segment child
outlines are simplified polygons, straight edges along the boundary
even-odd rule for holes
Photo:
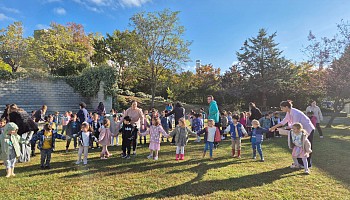
[[[52,127],[53,126],[49,124],[45,124],[44,129],[36,134],[32,139],[33,140],[30,141],[35,142],[39,139],[38,149],[40,150],[41,154],[41,169],[50,169],[51,154],[53,150],[55,147],[55,142],[56,138],[64,140],[66,139],[66,137],[62,135],[57,133]]]
[[[87,121],[89,125],[90,125],[93,120],[93,113],[91,112],[89,112],[88,119]]]
[[[263,134],[268,132],[270,131],[264,128],[260,127],[260,123],[258,120],[254,120],[253,119],[252,124],[251,140],[253,151],[253,159],[256,159],[256,152],[257,150],[259,154],[261,159],[260,158],[260,162],[264,162],[264,159],[262,150]]]
[[[119,128],[117,127],[119,123],[118,118],[116,114],[113,114],[110,126],[111,136],[111,145],[114,146],[114,137],[116,141],[116,146],[119,146],[119,139],[118,132]]]
[[[232,116],[232,112],[229,111],[228,114],[227,119],[228,117],[228,124],[229,124],[233,123]]]
[[[246,129],[249,135],[250,131],[251,133],[252,125],[252,120],[250,119],[251,115],[251,113],[250,112],[246,112]]]
[[[53,118],[53,121],[56,125],[55,130],[58,131],[58,126],[60,121],[59,120],[59,113],[57,110],[53,116],[54,120]]]
[[[167,137],[169,136],[164,130],[161,125],[160,119],[156,117],[152,118],[152,124],[150,128],[145,132],[144,133],[140,133],[141,136],[144,136],[148,134],[150,135],[150,145],[149,143],[150,155],[146,158],[151,159],[158,160],[158,153],[160,149],[160,134],[163,134],[161,135]]]
[[[67,125],[66,137],[67,136],[66,147],[66,153],[68,153],[68,150],[72,139],[73,137],[74,145],[74,149],[78,148],[77,147],[77,138],[72,135],[74,135],[78,134],[81,129],[80,126],[80,124],[77,119],[77,115],[76,114],[72,114],[71,117],[71,119]]]
[[[21,154],[20,142],[21,144],[26,142],[26,140],[22,138],[17,134],[18,128],[18,127],[15,123],[11,122],[4,126],[4,128],[3,132],[0,136],[0,154],[6,168],[7,173],[6,177],[8,178],[11,176],[15,176],[14,171],[15,164],[17,159]]]
[[[215,123],[214,120],[210,119],[208,121],[208,127],[207,127],[203,129],[199,132],[196,134],[200,135],[204,133],[205,133],[204,138],[205,143],[205,147],[203,153],[203,158],[205,157],[207,149],[208,150],[210,151],[210,160],[213,160],[213,154],[214,142],[220,142],[221,140],[221,136],[220,131],[218,127],[215,127]]]
[[[243,125],[243,126],[245,129],[247,125],[247,121],[246,114],[247,113],[244,112],[240,113],[239,120],[240,118],[239,123]]]
[[[53,130],[56,130],[57,126],[57,125],[54,121],[54,116],[53,115],[49,115],[47,116],[45,121],[49,124],[51,125]]]
[[[221,126],[222,130],[221,128],[222,131],[226,130],[227,126],[228,126],[228,122],[227,113],[228,112],[224,111],[221,113]],[[225,138],[226,140],[227,134],[224,133],[222,137],[223,141]]]
[[[260,123],[262,128],[266,129],[270,129],[272,126],[271,127],[271,122],[272,112],[270,112],[266,114],[265,113],[264,117],[263,117],[260,119],[259,120]],[[269,140],[270,140],[271,137],[272,139],[272,132],[268,132],[266,135],[266,139]]]
[[[3,134],[5,125],[6,125],[6,119],[5,118],[1,118],[0,121],[0,135]]]
[[[201,113],[197,113],[194,115],[193,124],[193,131],[197,133],[197,139],[194,141],[199,143],[200,141],[201,143],[201,138],[199,134],[198,134],[203,128],[203,120],[201,118],[202,114]]]
[[[276,111],[271,119],[271,123],[272,127],[280,123],[281,121],[281,119],[279,117],[279,113],[277,112]],[[274,132],[275,137],[283,137],[278,133],[280,132],[276,129]]]
[[[76,137],[77,137],[79,142],[78,159],[76,163],[78,165],[80,164],[82,159],[81,158],[83,153],[84,153],[84,157],[83,162],[84,165],[87,165],[88,152],[89,146],[92,146],[94,140],[98,140],[93,136],[92,130],[93,131],[92,129],[87,122],[83,122],[81,126],[81,131],[79,131],[79,132]]]
[[[163,130],[168,134],[169,134],[169,128],[170,130],[172,125],[169,117],[166,117],[167,112],[168,113],[167,109],[166,111],[162,111],[161,114],[161,119],[160,119]],[[164,137],[162,134],[162,142],[164,141]],[[167,137],[167,142],[169,142],[169,140]]]
[[[144,112],[144,118],[145,122],[144,123],[144,127],[142,129],[144,130],[142,130],[143,132],[147,130],[147,128],[151,126],[151,115],[150,117],[149,112],[150,111],[146,110]],[[139,144],[142,145],[142,137],[140,137],[139,140]],[[143,137],[144,140],[144,144],[146,144],[146,136]]]
[[[133,140],[137,134],[138,130],[137,127],[133,126],[130,122],[131,122],[131,118],[129,116],[125,116],[123,120],[123,124],[122,127],[119,131],[119,133],[122,133],[122,148],[123,152],[122,154],[122,158],[130,159],[131,144]]]
[[[311,144],[309,140],[307,139],[308,137],[307,133],[303,130],[303,126],[299,123],[295,123],[292,127],[292,129],[289,134],[288,137],[288,144],[289,148],[293,150],[292,153],[292,157],[294,162],[291,166],[291,168],[296,168],[294,169],[300,168],[298,161],[298,158],[301,158],[303,162],[304,170],[305,168],[305,174],[309,174],[308,162],[307,159],[312,151],[311,148]]]
[[[99,138],[100,133],[99,130],[101,127],[101,123],[99,121],[99,115],[96,113],[94,113],[93,116],[93,120],[90,125],[93,129],[94,132],[94,136],[97,138]],[[96,144],[96,148],[99,148],[99,145],[97,141]],[[94,149],[93,146],[92,149]]]
[[[100,133],[98,143],[102,145],[102,150],[100,156],[101,159],[106,159],[112,155],[112,154],[109,153],[108,148],[108,147],[110,144],[111,133],[110,128],[110,123],[109,119],[105,118],[103,121],[103,126],[99,129]]]
[[[229,132],[231,134],[232,148],[232,156],[234,159],[235,155],[235,151],[237,151],[237,158],[241,158],[241,138],[245,136],[243,135],[247,135],[247,133],[244,127],[241,123],[237,122],[239,121],[239,116],[237,115],[232,115],[233,123],[230,124],[225,131],[225,132]]]
[[[187,143],[188,139],[188,135],[192,133],[192,132],[186,125],[185,119],[184,118],[180,118],[179,120],[179,124],[170,134],[171,137],[175,137],[176,153],[176,160],[184,160],[184,150],[185,146]],[[194,132],[193,134],[195,134]]]
[[[315,117],[313,111],[309,111],[308,113],[307,111],[307,116],[309,117],[311,121],[314,126],[315,127],[316,127],[317,121],[316,115]]]

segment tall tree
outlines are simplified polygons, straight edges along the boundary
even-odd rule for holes
[[[2,60],[7,64],[11,66],[12,70],[12,72],[17,72],[18,68],[22,66],[23,60],[24,60],[27,48],[27,41],[23,36],[23,27],[22,22],[13,22],[15,23],[9,25],[6,29],[1,29],[0,32],[0,55]]]
[[[174,71],[179,68],[179,64],[189,61],[189,56],[190,51],[188,48],[192,42],[185,41],[182,37],[185,31],[184,27],[180,25],[178,16],[179,12],[172,12],[167,9],[163,11],[146,13],[142,12],[134,15],[131,19],[131,26],[134,27],[136,32],[140,38],[141,47],[139,50],[146,59],[146,63],[140,66],[139,65],[140,78],[146,81],[150,84],[152,97],[152,108],[154,105],[154,99],[157,89],[159,78],[165,70],[170,69]]]
[[[133,73],[135,71],[135,67],[142,64],[142,60],[146,60],[141,58],[140,51],[137,50],[140,48],[140,41],[135,31],[131,31],[127,30],[123,31],[115,30],[112,35],[108,34],[105,38],[98,38],[94,39],[94,45],[95,52],[91,59],[93,63],[98,64],[102,64],[107,62],[117,68],[119,74],[118,78],[120,83],[119,87],[124,89],[129,86],[127,85],[134,80]]]
[[[54,23],[52,23],[49,29],[45,30],[41,30],[35,33],[34,38],[34,42],[35,52],[38,58],[42,60],[48,67],[51,74],[68,76],[66,75],[74,75],[80,72],[90,64],[90,58],[92,54],[93,50],[91,42],[91,37],[85,34],[83,26],[78,24],[72,23],[68,23],[66,26]]]
[[[349,65],[350,67],[350,48],[350,22],[342,20],[339,24],[337,24],[338,33],[331,38],[323,37],[319,39],[310,31],[308,38],[310,44],[304,49],[304,53],[309,56],[309,62],[315,65],[318,65],[320,69],[326,68],[325,78],[326,80],[325,84],[328,98],[334,101],[333,107],[334,111],[335,111],[327,125],[327,127],[331,127],[335,118],[337,117],[340,112],[344,109],[345,105],[350,103],[349,99],[350,99],[348,78],[350,70]]]
[[[260,29],[257,37],[253,37],[246,40],[240,50],[242,52],[236,52],[237,57],[239,62],[238,69],[247,80],[249,92],[255,94],[257,101],[258,99],[262,100],[262,106],[265,107],[267,106],[267,101],[269,94],[278,92],[281,80],[282,82],[285,74],[284,70],[289,68],[290,62],[281,56],[283,51],[278,49],[278,45],[275,41],[276,33],[268,35],[266,29]]]

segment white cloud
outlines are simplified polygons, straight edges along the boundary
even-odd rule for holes
[[[3,6],[1,7],[0,8],[0,9],[6,12],[11,12],[12,13],[19,14],[20,12],[18,9],[10,8]]]
[[[36,27],[38,29],[49,29],[50,27],[48,25],[42,24],[37,24]]]
[[[150,2],[150,0],[119,0],[121,5],[127,7],[139,7],[148,2]]]
[[[1,13],[0,14],[0,21],[10,20],[11,21],[15,21],[15,19],[7,16],[5,14]]]
[[[56,14],[61,15],[65,15],[66,14],[66,10],[63,8],[62,8],[58,7],[60,8],[55,8],[54,11]]]
[[[99,6],[105,6],[111,4],[111,1],[107,0],[89,0],[90,2]]]

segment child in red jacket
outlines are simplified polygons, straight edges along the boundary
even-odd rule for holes
[[[207,149],[208,150],[210,151],[210,160],[213,160],[213,154],[214,142],[219,142],[221,141],[221,137],[219,128],[217,127],[215,127],[215,123],[214,120],[210,119],[208,121],[208,127],[205,128],[196,134],[200,135],[204,133],[205,135],[204,134],[205,147],[203,153],[203,158],[205,157]]]

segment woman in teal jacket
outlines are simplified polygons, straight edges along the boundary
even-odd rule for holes
[[[215,124],[215,126],[218,126],[219,120],[219,111],[217,103],[214,99],[215,98],[211,95],[210,94],[207,98],[207,100],[209,104],[209,108],[208,119],[210,119],[214,120]]]

